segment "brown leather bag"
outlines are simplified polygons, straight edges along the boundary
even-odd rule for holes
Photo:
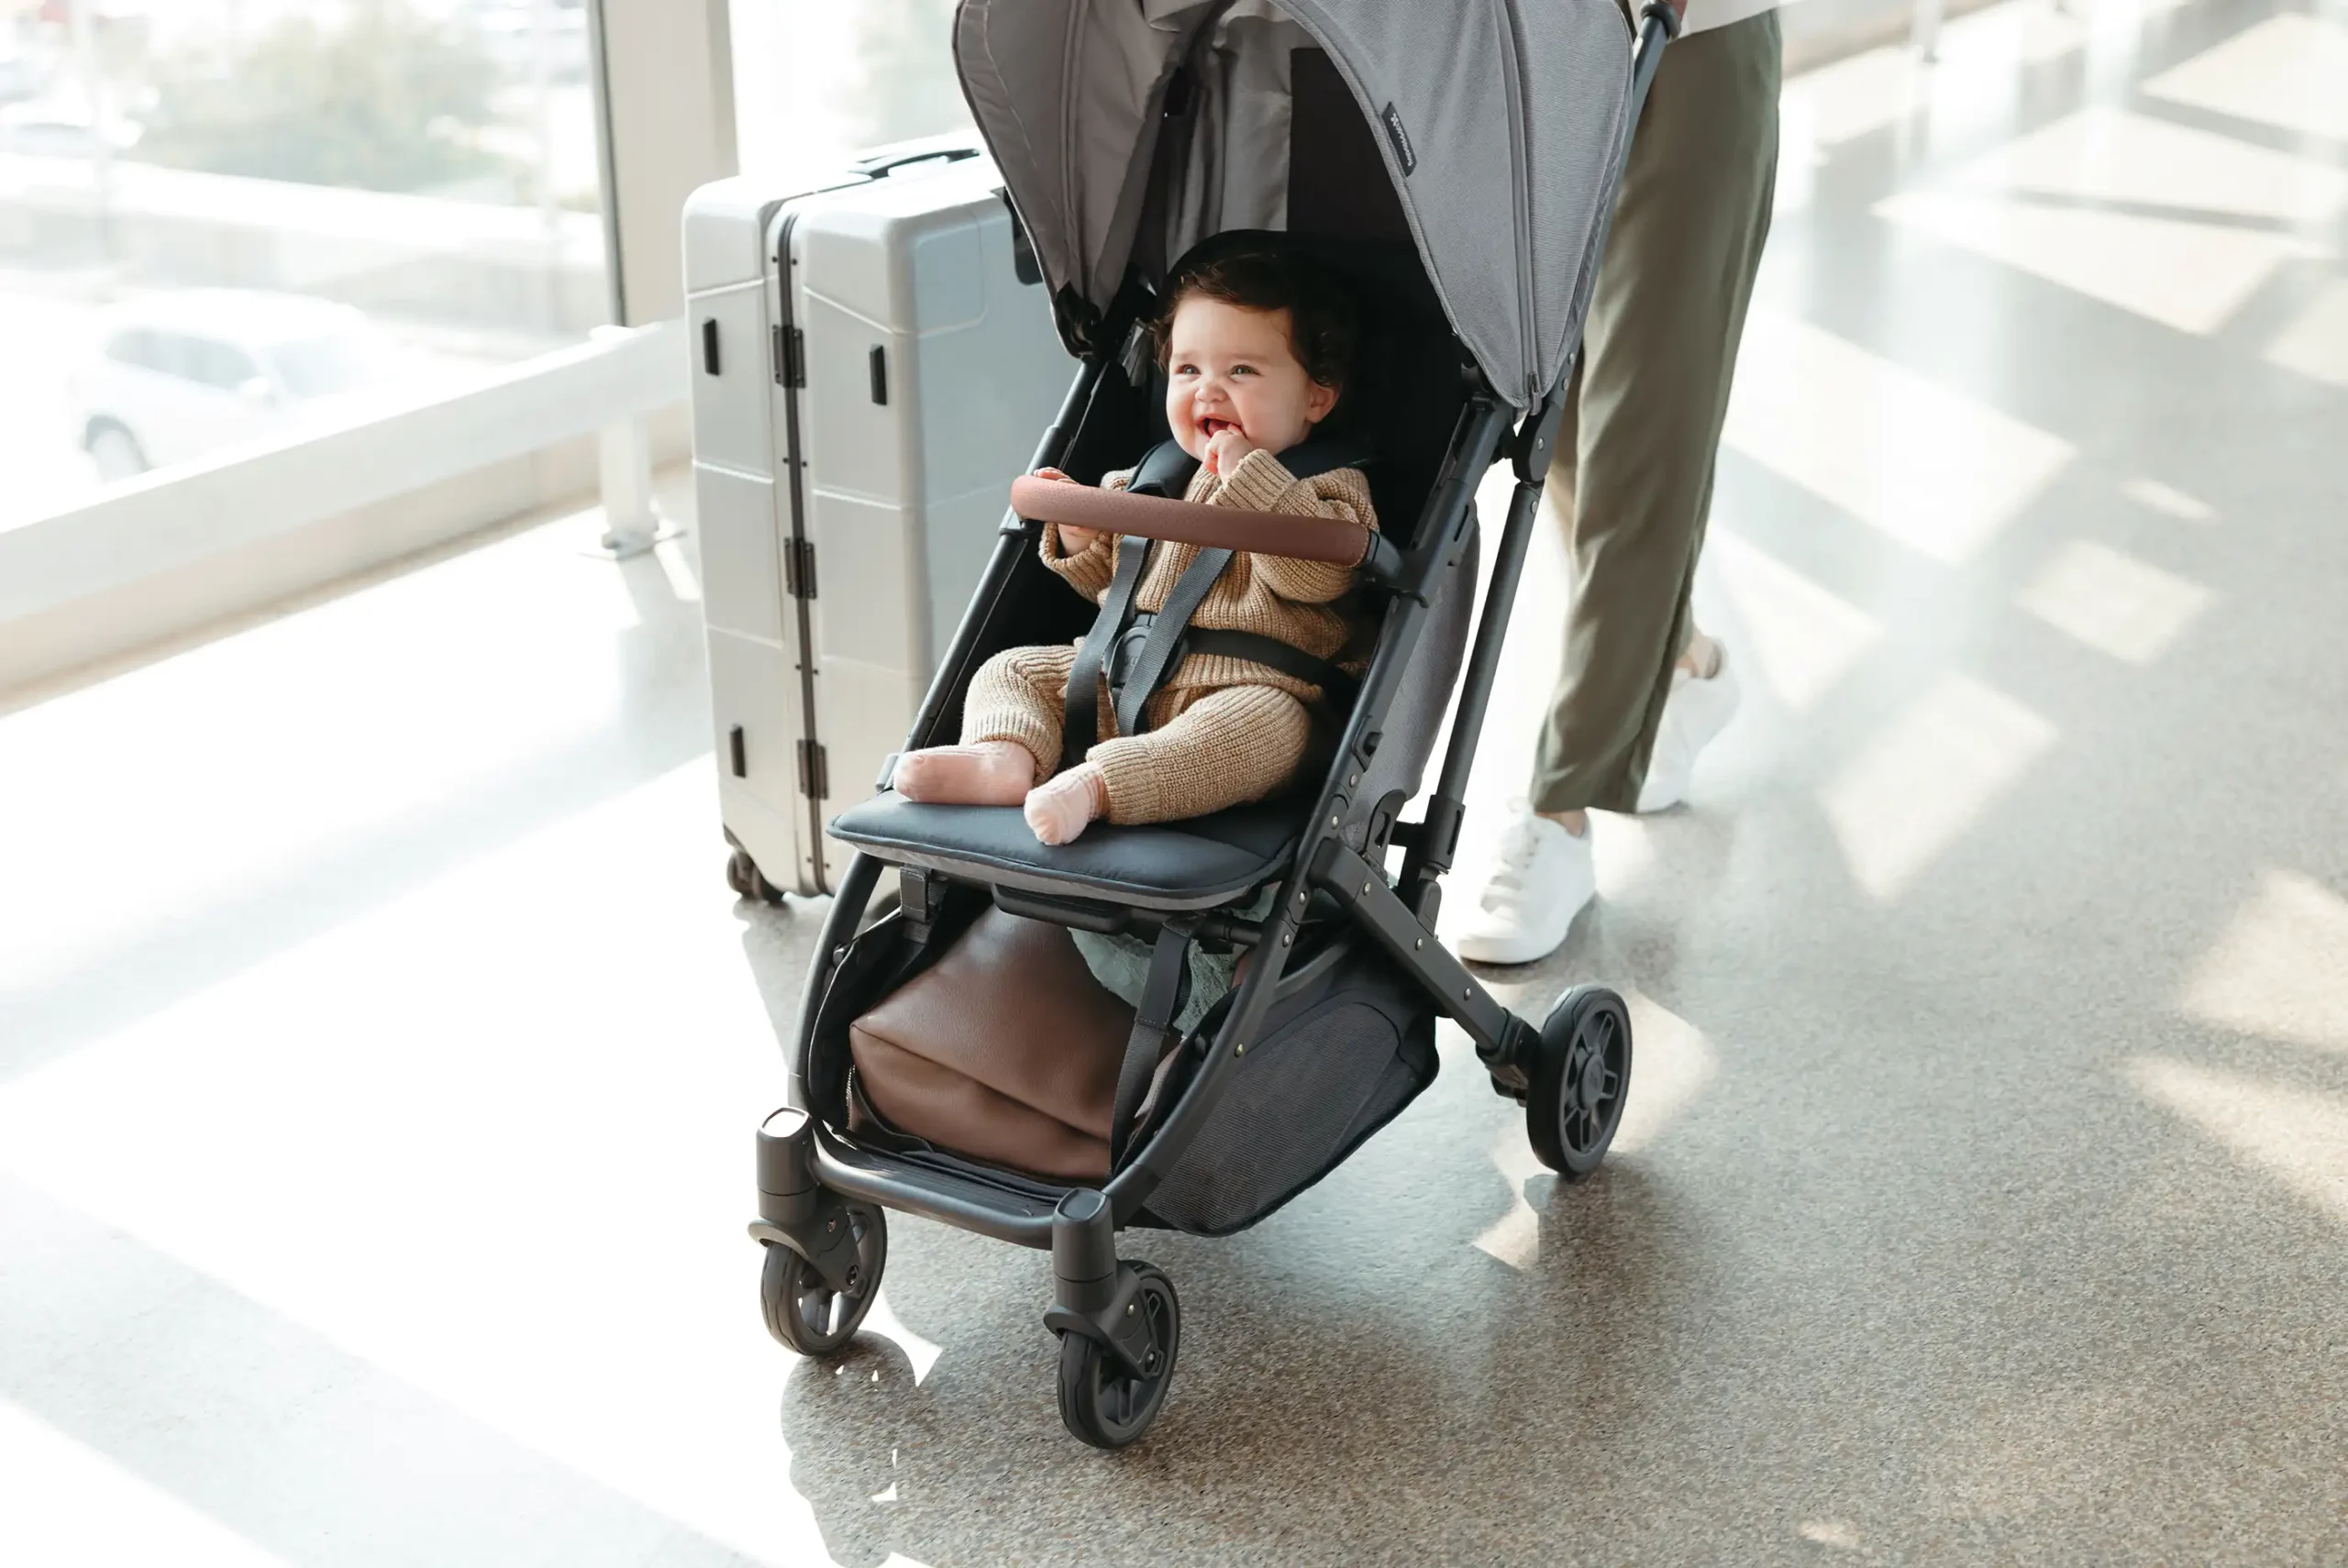
[[[850,1048],[863,1098],[890,1128],[961,1154],[1049,1178],[1098,1183],[1108,1176],[1110,1123],[1118,1075],[1134,1020],[1133,1010],[1097,983],[1064,928],[988,910],[951,950],[850,1026]]]

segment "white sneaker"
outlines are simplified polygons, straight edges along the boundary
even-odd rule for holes
[[[1728,724],[1739,704],[1741,695],[1725,646],[1720,648],[1720,663],[1713,676],[1700,679],[1682,668],[1674,675],[1647,771],[1635,805],[1639,813],[1657,812],[1679,804],[1685,798],[1699,754]]]
[[[1563,943],[1577,914],[1593,899],[1596,889],[1594,857],[1589,836],[1570,834],[1560,824],[1534,813],[1524,801],[1511,803],[1514,817],[1500,839],[1493,869],[1475,910],[1460,920],[1455,947],[1460,958],[1495,966],[1530,963],[1549,954]]]

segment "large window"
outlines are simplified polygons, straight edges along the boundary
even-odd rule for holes
[[[780,192],[816,182],[854,156],[877,145],[965,127],[970,122],[952,65],[950,40],[954,0],[731,0],[739,163],[743,172],[772,182]]]
[[[578,341],[608,315],[585,0],[0,0],[0,526],[73,506],[115,480],[207,458],[478,376],[482,370]]]

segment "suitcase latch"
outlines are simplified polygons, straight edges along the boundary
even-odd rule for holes
[[[812,800],[825,799],[829,796],[827,755],[825,747],[813,740],[802,740],[798,744],[799,781],[802,794]]]
[[[812,600],[817,596],[814,547],[812,542],[803,539],[784,541],[783,551],[786,592],[794,599]]]

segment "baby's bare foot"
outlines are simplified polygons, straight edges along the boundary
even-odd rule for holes
[[[892,783],[897,794],[915,802],[984,805],[1017,805],[1026,799],[1036,775],[1035,762],[1024,747],[1014,742],[996,741],[974,745],[935,747],[910,752],[898,758]]]
[[[1047,845],[1064,845],[1080,836],[1090,823],[1108,812],[1104,779],[1096,768],[1081,765],[1035,788],[1026,797],[1024,815],[1039,841]]]

